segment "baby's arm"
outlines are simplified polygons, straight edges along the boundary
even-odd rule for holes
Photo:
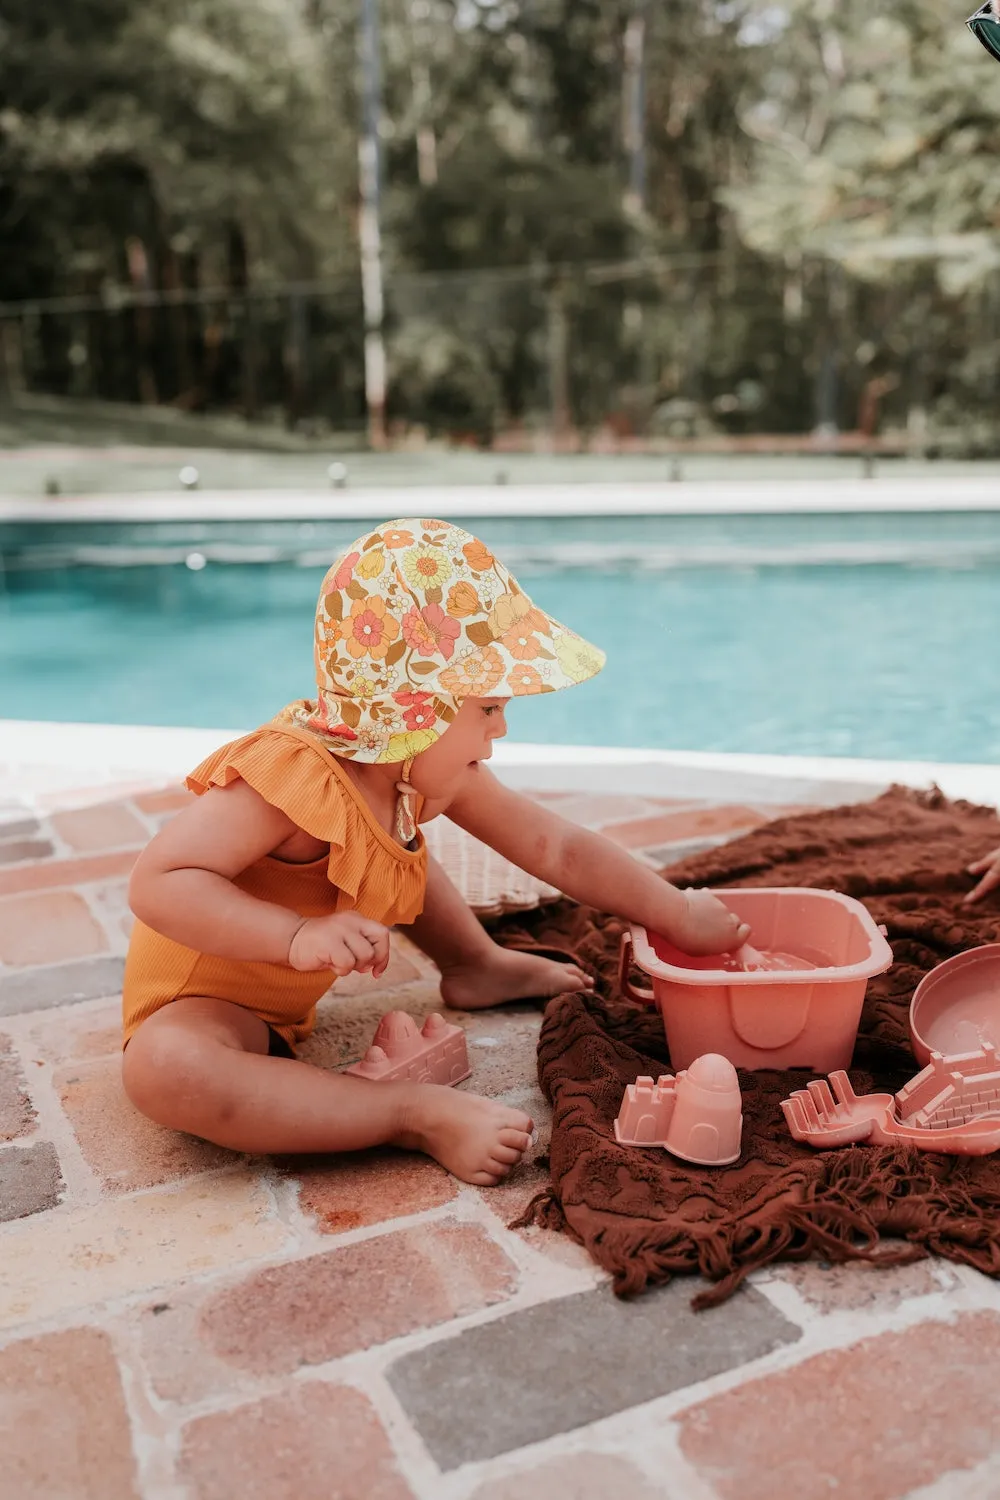
[[[148,845],[134,866],[129,889],[130,906],[138,918],[157,932],[199,952],[248,961],[288,964],[303,970],[329,968],[339,974],[371,968],[380,973],[389,960],[388,936],[384,927],[353,912],[305,920],[289,908],[253,897],[233,884],[234,878],[256,861],[280,847],[298,829],[292,821],[240,779],[225,788],[213,788],[176,816]]]
[[[608,839],[581,828],[506,787],[481,765],[448,808],[448,817],[516,864],[579,902],[599,908],[669,937],[683,952],[708,954],[731,950],[746,940],[750,931],[719,901],[706,891],[682,891],[667,882]]]

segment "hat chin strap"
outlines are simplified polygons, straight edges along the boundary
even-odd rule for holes
[[[405,846],[409,846],[417,836],[417,825],[413,800],[417,795],[409,780],[414,759],[410,757],[403,764],[401,778],[395,785],[398,795],[395,816],[395,831],[400,842]]]

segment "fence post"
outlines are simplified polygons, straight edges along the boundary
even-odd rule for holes
[[[568,324],[565,302],[565,287],[557,277],[549,285],[547,296],[549,399],[552,440],[555,446],[566,439],[571,428],[568,363]]]

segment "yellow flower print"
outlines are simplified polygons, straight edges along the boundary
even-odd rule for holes
[[[435,730],[420,729],[413,731],[407,731],[391,735],[385,749],[379,756],[380,762],[397,763],[418,755],[435,743],[439,736]]]
[[[366,676],[358,672],[350,683],[352,696],[367,700],[373,698],[387,689],[387,679],[383,677],[376,677]]]
[[[587,680],[600,671],[603,664],[603,655],[578,636],[569,631],[564,631],[557,636],[554,642],[556,657],[561,669],[572,682],[577,683]]]
[[[495,647],[490,646],[482,650],[468,650],[438,677],[441,688],[456,698],[488,697],[501,680],[504,672],[504,661]]]
[[[423,592],[431,588],[441,588],[451,576],[452,572],[451,564],[445,552],[440,548],[422,544],[407,553],[403,561],[403,572],[414,589]]]
[[[376,661],[384,660],[388,649],[401,633],[399,623],[386,610],[386,603],[376,595],[353,601],[349,618],[343,622],[342,633],[349,653],[356,661],[366,657]]]
[[[373,580],[381,575],[385,567],[385,552],[380,548],[374,548],[364,553],[355,567],[355,572],[362,578],[366,580]]]

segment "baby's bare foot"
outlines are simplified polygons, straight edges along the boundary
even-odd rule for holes
[[[406,1130],[397,1138],[396,1144],[426,1152],[462,1180],[477,1185],[494,1186],[516,1166],[531,1142],[532,1120],[525,1112],[486,1098],[438,1085],[419,1085],[408,1113]]]
[[[559,994],[593,989],[593,980],[575,964],[555,961],[536,954],[520,952],[494,944],[487,958],[465,965],[456,965],[442,972],[441,992],[444,1003],[451,1008],[473,1010],[528,998],[549,998]]]

